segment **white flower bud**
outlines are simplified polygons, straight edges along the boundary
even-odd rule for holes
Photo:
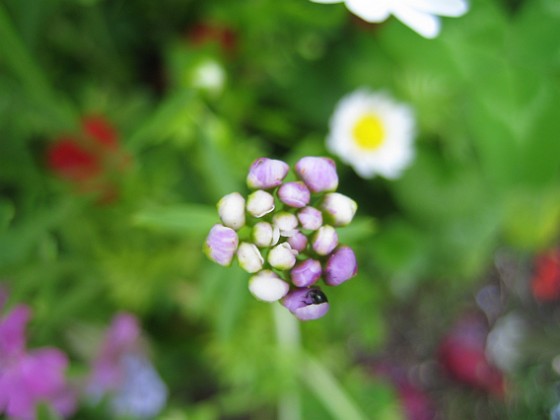
[[[312,248],[317,254],[322,256],[330,254],[334,250],[338,244],[338,236],[335,230],[332,226],[328,225],[324,225],[315,232],[312,239]]]
[[[257,190],[249,195],[246,206],[247,211],[253,216],[259,218],[273,211],[275,207],[274,201],[274,197],[269,193],[265,191],[261,190]]]
[[[217,207],[220,219],[225,226],[238,230],[245,225],[245,200],[240,193],[235,192],[225,196],[218,202]]]
[[[279,300],[287,294],[289,290],[289,284],[281,279],[274,273],[268,270],[263,270],[256,275],[251,277],[249,281],[249,290],[257,299],[268,302],[273,302]]]
[[[254,273],[261,270],[264,264],[264,260],[259,251],[256,245],[248,243],[242,242],[239,246],[237,252],[237,256],[239,264],[243,269],[249,273]]]
[[[277,244],[279,240],[280,234],[278,227],[267,222],[257,222],[253,228],[252,235],[252,239],[255,244],[259,247],[269,247]]]
[[[296,256],[298,253],[297,251],[292,249],[288,243],[281,243],[270,250],[267,259],[269,264],[273,267],[282,270],[286,270],[291,269],[295,265],[296,261]]]
[[[326,193],[322,201],[320,207],[325,213],[326,219],[334,226],[343,226],[347,225],[352,221],[357,209],[357,203],[349,197],[339,193]]]
[[[273,216],[273,221],[274,225],[278,227],[281,236],[286,237],[290,237],[297,233],[298,220],[295,215],[287,212],[280,212]]]

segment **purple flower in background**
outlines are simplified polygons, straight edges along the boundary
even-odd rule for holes
[[[300,320],[312,320],[324,316],[329,309],[329,304],[326,295],[318,288],[297,288],[289,292],[282,300],[283,305]]]
[[[316,285],[321,279],[329,286],[339,285],[354,276],[358,270],[354,252],[347,246],[340,246],[336,227],[345,226],[351,222],[357,210],[357,203],[347,196],[334,192],[338,185],[338,177],[334,161],[325,157],[303,157],[294,165],[295,173],[299,180],[284,182],[290,168],[286,163],[278,160],[263,158],[258,159],[252,164],[247,177],[247,184],[253,190],[246,199],[238,193],[232,193],[223,197],[218,204],[219,217],[225,226],[218,224],[211,229],[207,239],[205,249],[210,259],[222,265],[229,265],[237,252],[237,264],[252,275],[248,283],[250,293],[260,301],[273,302],[283,298],[282,303],[298,318],[303,320],[316,319],[325,315],[330,308],[325,295]],[[318,208],[309,206],[312,202]]]
[[[6,316],[0,320],[0,413],[5,413],[8,418],[27,420],[35,419],[36,405],[45,403],[61,416],[69,416],[75,409],[75,397],[66,383],[65,373],[68,363],[66,355],[56,348],[43,348],[32,350],[26,350],[25,328],[30,316],[30,309],[24,305],[18,305]]]
[[[336,170],[336,166],[333,160],[329,158],[319,157],[304,157],[297,162],[295,166],[295,170],[299,178],[306,184],[310,191],[314,192],[333,191],[338,187],[338,176]]]
[[[221,265],[225,266],[230,265],[233,258],[236,252],[239,242],[237,234],[233,229],[218,224],[213,226],[208,235],[205,247],[205,251],[209,258]]]
[[[331,254],[327,262],[325,272],[325,283],[331,286],[337,286],[353,277],[357,274],[357,263],[355,255],[352,249],[346,246],[341,246]]]
[[[140,330],[137,319],[130,314],[122,313],[116,316],[106,333],[97,356],[94,361],[92,371],[87,383],[86,392],[90,399],[95,403],[108,395],[110,407],[113,413],[119,416],[131,416],[135,418],[151,418],[155,416],[164,408],[167,398],[167,388],[142,349],[140,339]]]
[[[252,189],[267,189],[274,188],[282,184],[283,179],[285,178],[289,170],[289,166],[283,161],[265,158],[259,158],[251,165],[247,179],[247,185]]]

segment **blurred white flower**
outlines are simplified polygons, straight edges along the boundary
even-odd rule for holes
[[[468,3],[464,0],[310,0],[317,3],[337,3],[344,2],[346,6],[350,11],[364,20],[371,23],[378,23],[386,20],[391,14],[425,38],[434,38],[439,34],[440,28],[440,20],[438,16],[456,17],[461,16],[468,11]]]
[[[346,163],[352,166],[359,175],[365,178],[370,178],[378,174],[387,178],[392,179],[399,177],[404,168],[408,167],[414,156],[413,144],[415,132],[415,121],[411,107],[396,102],[386,94],[372,92],[363,89],[354,92],[342,98],[338,104],[330,120],[330,131],[327,141],[328,149]]]
[[[223,89],[226,79],[226,74],[224,69],[220,63],[212,59],[208,59],[201,62],[193,69],[191,77],[191,82],[194,87],[204,91],[207,91],[214,94],[220,93]]]

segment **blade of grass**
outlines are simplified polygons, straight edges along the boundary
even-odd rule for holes
[[[301,373],[301,377],[303,381],[335,419],[346,420],[365,420],[368,418],[352,400],[329,370],[322,364],[314,358],[309,355],[303,354],[303,360]]]

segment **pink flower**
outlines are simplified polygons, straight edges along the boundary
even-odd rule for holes
[[[140,328],[137,320],[133,315],[123,313],[116,315],[107,331],[96,358],[93,363],[93,368],[87,384],[86,391],[92,401],[96,402],[109,395],[109,401],[112,412],[118,416],[131,416],[135,418],[150,418],[156,416],[163,408],[167,399],[167,389],[157,372],[143,351],[140,340]]]
[[[443,340],[439,348],[439,360],[452,378],[462,383],[485,391],[499,397],[503,396],[505,392],[505,379],[501,371],[489,362],[485,353],[488,328],[486,322],[482,317],[474,315],[467,315],[459,320]]]
[[[24,305],[19,305],[0,321],[0,413],[4,412],[9,418],[24,419],[35,419],[35,411],[38,404],[43,403],[48,405],[61,416],[66,416],[72,413],[75,407],[75,397],[66,384],[64,373],[68,364],[67,356],[56,348],[43,348],[30,351],[26,350],[25,328],[30,316],[30,309]]]

